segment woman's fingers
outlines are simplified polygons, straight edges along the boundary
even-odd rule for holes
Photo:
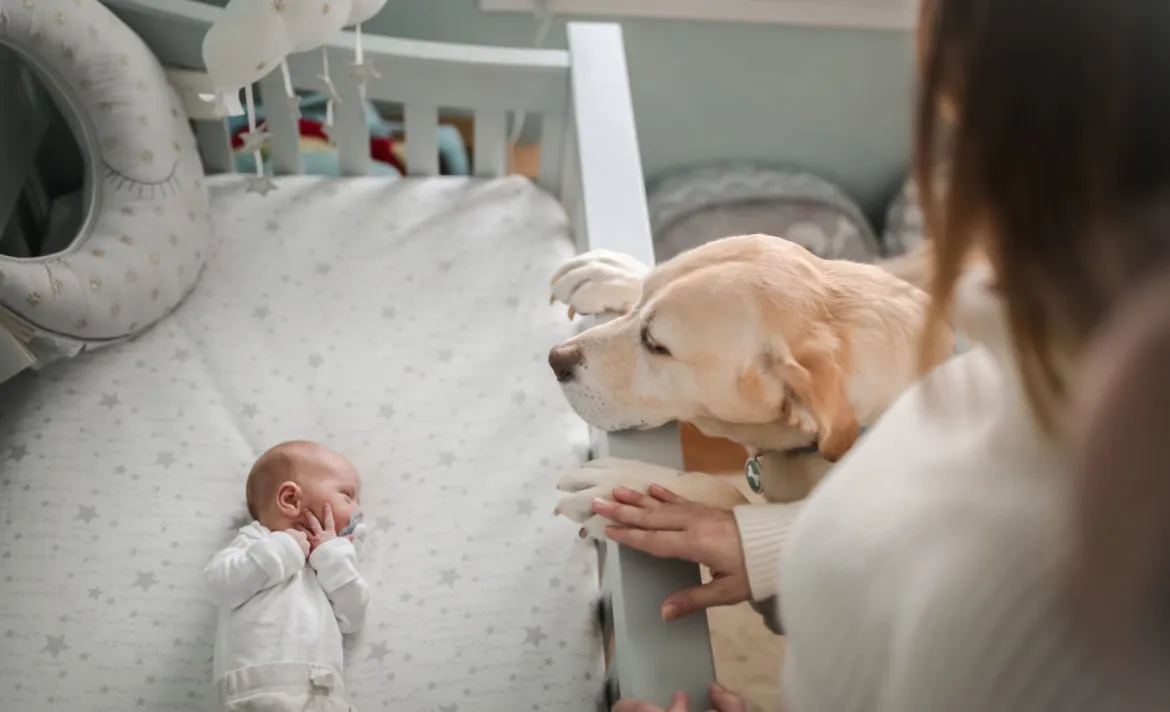
[[[615,488],[612,493],[614,500],[624,504],[645,508],[652,508],[661,507],[663,503],[647,495],[632,489],[620,486]]]
[[[648,493],[651,497],[661,502],[672,504],[681,504],[690,503],[688,500],[676,494],[672,491],[658,484],[651,484]]]
[[[714,707],[715,712],[746,712],[746,705],[740,696],[730,691],[718,683],[714,683],[709,686],[708,693],[710,699]]]
[[[657,530],[680,530],[686,528],[687,518],[687,513],[678,508],[664,507],[645,509],[633,505],[597,498],[592,501],[592,508],[595,513],[621,524],[632,527]]]
[[[743,589],[745,584],[734,577],[728,576],[714,579],[710,582],[701,586],[683,590],[669,596],[662,606],[662,617],[666,620],[674,620],[714,606],[737,604],[746,600],[750,595],[750,589],[745,597]]]
[[[617,543],[631,547],[660,558],[677,558],[695,562],[695,553],[684,538],[683,532],[677,531],[655,531],[643,529],[608,526],[605,531],[607,538]]]

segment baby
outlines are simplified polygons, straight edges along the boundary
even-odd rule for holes
[[[359,518],[360,477],[347,459],[314,442],[290,441],[271,448],[257,460],[247,478],[246,495],[249,512],[256,521],[242,528],[231,544],[213,556],[204,574],[220,608],[213,667],[221,707],[232,712],[330,712],[350,710],[344,700],[342,634],[357,632],[363,625],[369,601],[369,589],[358,571],[352,537],[338,535]]]

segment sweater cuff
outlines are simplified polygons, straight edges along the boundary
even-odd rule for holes
[[[337,537],[318,546],[310,555],[309,562],[316,572],[323,589],[328,593],[337,590],[360,576],[356,566],[356,552],[352,543],[345,537]]]
[[[752,598],[756,601],[762,601],[776,595],[779,587],[778,579],[782,557],[791,528],[800,509],[799,504],[750,504],[736,507],[732,510],[737,521]]]
[[[248,547],[247,553],[272,581],[282,581],[296,571],[303,567],[305,560],[304,554],[296,540],[288,533],[281,531],[271,533]]]

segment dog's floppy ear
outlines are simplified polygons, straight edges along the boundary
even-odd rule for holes
[[[844,456],[857,440],[860,433],[860,426],[846,392],[846,374],[836,354],[824,346],[811,345],[803,351],[780,359],[777,365],[792,392],[812,415],[819,429],[818,449],[823,457],[830,462],[835,462]]]

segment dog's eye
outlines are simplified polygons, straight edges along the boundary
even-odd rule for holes
[[[653,341],[650,337],[648,330],[643,330],[641,335],[644,348],[651,353],[656,355],[669,357],[671,354],[667,348]]]

